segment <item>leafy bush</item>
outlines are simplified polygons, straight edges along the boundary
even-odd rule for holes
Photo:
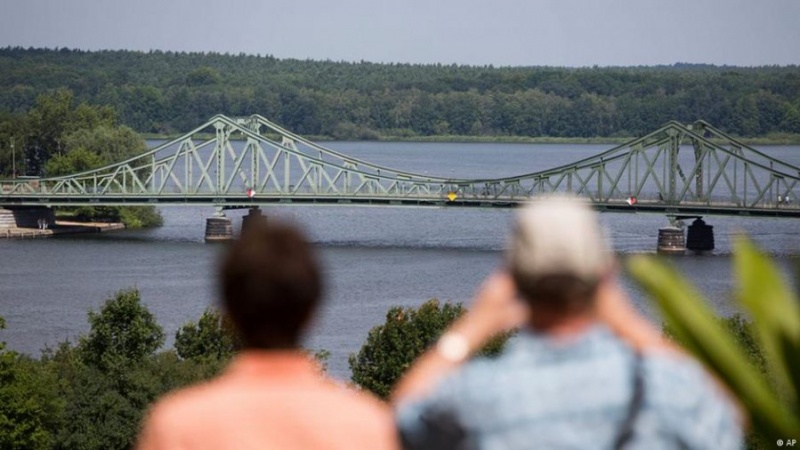
[[[128,207],[120,207],[119,210],[120,221],[128,228],[149,228],[163,226],[163,218],[154,206],[130,206]]]
[[[352,381],[359,386],[372,392],[382,398],[387,398],[398,379],[424,351],[434,343],[449,325],[465,311],[461,304],[441,303],[434,298],[424,303],[417,309],[411,308],[391,307],[387,313],[385,323],[371,329],[365,342],[358,353],[349,355],[349,363],[352,373]],[[479,354],[486,356],[494,356],[501,352],[508,335],[493,339]]]
[[[185,359],[211,359],[221,361],[228,361],[241,346],[241,342],[237,339],[230,323],[226,321],[216,309],[207,308],[198,321],[187,323],[177,331],[175,339],[175,349],[179,357]]]

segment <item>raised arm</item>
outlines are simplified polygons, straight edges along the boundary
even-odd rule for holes
[[[639,312],[635,308],[620,285],[615,275],[609,275],[602,280],[598,287],[596,295],[596,313],[599,320],[604,323],[616,334],[630,345],[639,351],[668,350],[678,350],[678,347],[663,337],[661,331]]]
[[[528,308],[516,298],[516,289],[510,275],[499,272],[488,277],[478,292],[469,310],[449,327],[436,344],[420,357],[398,383],[392,395],[392,402],[396,404],[424,395],[440,380],[460,366],[485,345],[492,337],[522,325],[527,322]]]

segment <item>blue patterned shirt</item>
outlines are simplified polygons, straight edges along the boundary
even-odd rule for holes
[[[528,332],[522,332],[508,345],[504,354],[494,360],[476,360],[442,381],[427,398],[400,406],[397,412],[398,426],[406,448],[435,449],[452,448],[475,449],[610,449],[629,414],[634,382],[635,352],[605,327],[597,324],[574,340],[561,342]],[[742,432],[737,422],[735,408],[720,392],[698,363],[688,358],[664,353],[642,357],[643,402],[633,421],[633,436],[624,448],[669,449],[678,448],[723,450],[742,448]]]

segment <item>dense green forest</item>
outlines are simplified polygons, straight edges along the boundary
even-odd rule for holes
[[[800,133],[800,66],[739,67],[678,64],[672,66],[587,68],[513,67],[358,63],[284,59],[267,56],[237,54],[113,51],[92,52],[66,49],[29,49],[8,47],[0,49],[0,113],[23,114],[35,105],[37,95],[62,87],[73,92],[77,101],[110,106],[118,112],[120,123],[140,132],[166,134],[189,131],[217,113],[236,116],[259,113],[298,133],[346,139],[429,136],[434,135],[590,137],[634,136],[644,134],[673,119],[688,123],[701,118],[732,134],[751,137],[780,133]]]

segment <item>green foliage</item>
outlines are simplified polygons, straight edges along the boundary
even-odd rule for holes
[[[741,349],[750,365],[766,377],[768,381],[773,382],[773,378],[769,372],[764,351],[753,328],[752,323],[744,318],[741,314],[737,313],[729,317],[721,318],[717,318],[718,322],[724,330],[726,330],[734,340],[737,346]],[[746,449],[758,449],[765,448],[769,440],[757,433],[751,432],[747,435]],[[686,343],[681,340],[669,326],[665,324],[663,328],[663,332],[665,336],[679,345],[685,347]],[[771,384],[770,388],[774,389],[774,385]]]
[[[36,98],[36,103],[26,116],[26,130],[28,134],[25,140],[25,155],[28,175],[41,175],[45,165],[49,159],[55,156],[63,156],[67,150],[66,137],[77,130],[99,127],[113,127],[116,122],[116,116],[112,108],[105,106],[93,106],[83,103],[75,107],[74,95],[72,91],[62,88],[49,92],[44,92]]]
[[[672,119],[687,123],[701,118],[735,135],[764,136],[770,133],[800,133],[800,67],[740,67],[678,64],[674,66],[581,68],[385,64],[279,59],[270,56],[159,52],[49,50],[6,47],[0,51],[0,81],[0,111],[20,113],[34,108],[38,96],[67,85],[74,93],[74,101],[108,105],[118,112],[120,122],[138,131],[162,133],[186,132],[219,112],[233,117],[260,113],[300,134],[335,136],[346,139],[396,135],[428,136],[433,135],[591,137],[644,135]],[[41,141],[48,145],[59,141],[55,139]]]
[[[218,367],[179,359],[175,353],[170,351],[149,356],[135,363],[130,363],[122,370],[105,371],[93,366],[84,364],[80,349],[63,342],[56,350],[47,352],[42,360],[42,368],[56,373],[60,397],[64,400],[63,419],[53,431],[58,443],[54,448],[65,449],[90,449],[131,448],[137,436],[140,424],[149,406],[159,397],[172,390],[207,379],[217,373]]]
[[[38,96],[34,107],[28,114],[27,119],[29,135],[25,151],[28,174],[41,174],[44,165],[51,156],[63,154],[64,148],[62,137],[67,128],[68,119],[71,114],[73,102],[73,95],[71,91],[60,89],[52,94]]]
[[[72,91],[62,89],[52,93],[39,96],[36,105],[26,116],[28,138],[26,152],[30,167],[34,168],[33,173],[53,177],[82,172],[127,159],[145,152],[147,148],[145,140],[128,126],[116,126],[116,114],[113,108],[106,106],[94,106],[83,103],[73,108],[74,101]],[[134,207],[83,207],[61,209],[81,221],[123,222],[128,228],[144,228],[162,225],[163,219],[154,206]],[[4,127],[0,122],[0,131]]]
[[[212,67],[204,66],[196,69],[189,73],[186,78],[186,84],[190,86],[204,86],[216,84],[220,82],[222,78],[218,71]]]
[[[82,359],[88,364],[103,370],[115,370],[139,362],[152,355],[160,348],[164,341],[163,331],[147,308],[141,304],[138,289],[130,289],[117,292],[113,298],[107,300],[99,312],[89,311],[88,318],[91,329],[88,335],[81,338],[77,347]]]
[[[25,166],[25,138],[27,135],[27,124],[24,115],[0,111],[0,178],[13,177],[15,167],[17,174],[22,174],[26,173]]]
[[[66,344],[62,344],[53,359],[45,362],[47,368],[58,373],[60,394],[65,401],[63,425],[54,431],[59,445],[54,448],[79,449],[129,448],[135,435],[141,413],[123,393],[130,390],[124,385],[123,370],[108,372],[82,362],[79,350]]]
[[[99,206],[80,206],[76,207],[65,207],[59,208],[57,213],[60,215],[70,216],[76,220],[87,222],[121,222],[122,220],[121,213],[122,209],[121,207]]]
[[[56,380],[46,371],[37,370],[36,362],[12,352],[0,354],[0,449],[43,449],[52,448],[54,441],[53,430],[58,426],[63,404],[56,389]]]
[[[155,206],[126,206],[122,207],[100,206],[79,206],[77,207],[62,207],[58,209],[57,216],[62,220],[75,220],[85,222],[122,222],[128,229],[148,228],[161,226],[163,223],[163,218]]]
[[[63,406],[56,390],[56,381],[49,372],[36,370],[36,362],[14,352],[5,351],[5,344],[0,340],[0,448],[13,450],[18,449],[44,449],[51,448],[54,442],[53,429],[57,428],[60,411]],[[5,320],[0,316],[0,330],[5,328]]]
[[[119,220],[129,229],[157,227],[163,225],[163,218],[154,206],[130,206],[128,207],[121,207],[117,208],[119,212]]]
[[[731,316],[717,319],[722,328],[730,334],[734,339],[738,347],[744,352],[750,365],[765,375],[769,375],[765,353],[754,330],[752,322],[748,321],[742,314],[737,313]],[[674,331],[666,324],[663,325],[663,334],[669,339],[681,346],[685,347],[686,345]]]
[[[46,349],[39,361],[6,351],[0,342],[0,449],[27,449],[100,450],[133,448],[143,416],[151,404],[169,391],[205,380],[217,375],[224,365],[222,361],[198,358],[183,359],[174,351],[155,353],[163,340],[163,334],[150,313],[140,302],[138,293],[134,290],[119,291],[98,312],[89,312],[90,332],[80,338],[77,347],[65,341],[53,349]],[[0,316],[0,330],[6,325]],[[207,317],[198,322],[206,323],[211,319]]]
[[[329,350],[325,349],[320,349],[313,352],[312,356],[316,360],[323,372],[327,372],[328,366],[328,362],[330,358],[331,354]]]
[[[175,349],[179,358],[200,360],[207,359],[222,361],[228,361],[242,345],[236,337],[231,325],[215,308],[207,308],[197,322],[190,322],[181,327],[177,332],[175,338]]]
[[[127,126],[116,126],[103,125],[90,128],[77,128],[64,136],[64,144],[67,152],[73,152],[79,150],[84,150],[95,155],[99,158],[98,164],[92,168],[122,161],[131,157],[144,153],[147,149],[146,143],[140,135]],[[53,176],[48,171],[48,176]]]
[[[350,122],[339,122],[334,128],[331,134],[334,139],[341,140],[378,140],[380,137],[380,133],[363,125],[357,125]]]
[[[671,268],[652,257],[638,256],[631,259],[628,267],[632,275],[657,302],[671,330],[681,343],[707,365],[728,387],[747,409],[756,434],[765,437],[767,442],[793,435],[800,429],[800,403],[797,398],[800,387],[800,361],[797,357],[800,353],[800,305],[788,286],[780,277],[780,269],[745,238],[740,238],[734,245],[734,266],[739,285],[737,299],[752,318],[752,326],[742,328],[742,338],[723,328],[697,290]],[[753,335],[757,336],[758,345],[747,343]]]
[[[411,308],[392,307],[387,313],[385,323],[371,329],[366,341],[357,354],[350,354],[349,365],[352,372],[352,382],[383,398],[387,398],[398,379],[425,350],[437,340],[450,323],[466,311],[461,304],[441,303],[434,298],[424,303],[417,309]],[[501,352],[508,335],[494,339],[480,353],[485,356],[494,356]]]
[[[97,154],[89,150],[82,148],[78,148],[62,155],[55,155],[46,162],[44,172],[51,177],[66,175],[81,172],[100,167],[104,164],[104,160]]]
[[[740,254],[734,260],[734,267],[739,281],[738,300],[747,310],[753,318],[754,327],[764,348],[771,373],[775,375],[781,394],[794,406],[796,423],[800,426],[800,359],[800,304],[789,286],[781,278],[781,270],[764,256],[748,241],[743,240],[735,244]]]

